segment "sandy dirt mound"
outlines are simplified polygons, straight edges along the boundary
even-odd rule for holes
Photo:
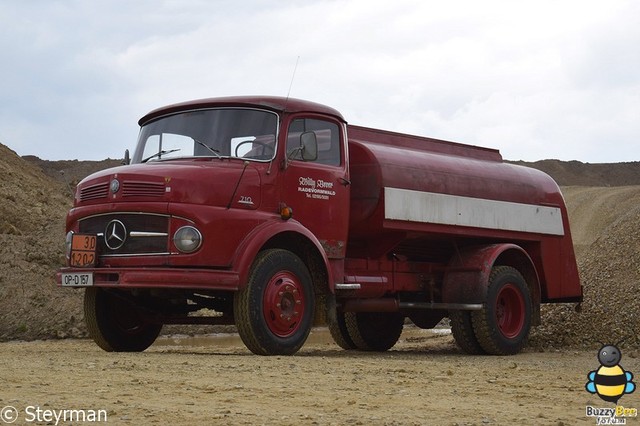
[[[38,168],[21,158],[4,146],[0,145],[0,241],[0,340],[19,338],[63,337],[84,334],[79,330],[84,328],[79,295],[71,293],[63,294],[54,286],[53,272],[64,263],[64,217],[71,204],[69,191],[57,182],[48,177]]]
[[[96,171],[118,166],[122,165],[122,160],[118,159],[108,159],[100,161],[83,161],[73,160],[51,161],[43,160],[35,156],[24,156],[23,159],[39,168],[45,175],[62,183],[70,189],[72,189],[85,177]]]
[[[578,255],[598,240],[616,238],[616,236],[610,234],[608,228],[616,222],[629,220],[633,221],[633,217],[627,215],[640,206],[640,194],[637,186],[627,186],[606,188],[600,187],[581,187],[563,187],[562,191],[566,200],[571,224],[571,229],[574,247]],[[610,254],[616,255],[617,250]]]
[[[538,169],[552,176],[560,186],[593,186],[598,187],[621,186],[640,185],[640,162],[610,163],[593,164],[576,161],[544,160],[530,163],[520,161],[512,163],[534,168]]]

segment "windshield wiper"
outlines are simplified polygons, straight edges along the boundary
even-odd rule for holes
[[[142,160],[141,163],[144,163],[154,158],[159,157],[163,155],[175,152],[180,151],[180,149],[172,149],[170,150],[162,150]]]
[[[219,154],[219,150],[215,149],[200,141],[195,138],[192,138],[196,143],[210,151],[212,153],[218,158],[222,160],[223,159],[221,155]]]

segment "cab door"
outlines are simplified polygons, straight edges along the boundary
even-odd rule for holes
[[[348,166],[345,127],[342,123],[323,116],[305,115],[297,115],[290,118],[286,124],[286,154],[284,176],[284,185],[282,198],[286,205],[293,209],[293,219],[297,220],[312,232],[323,246],[328,257],[336,259],[344,258],[346,250],[350,205]],[[301,150],[301,135],[308,132],[314,132],[317,145],[317,155],[315,159],[304,160]]]

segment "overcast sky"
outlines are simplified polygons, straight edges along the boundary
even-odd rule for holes
[[[281,0],[106,0],[102,1],[6,0],[0,1],[0,141],[21,155],[35,155],[48,160],[121,158],[126,147],[133,150],[138,132],[137,119],[155,107],[191,99],[233,95],[261,94],[286,96],[292,82],[290,96],[323,103],[338,109],[350,123],[500,149],[504,159],[533,161],[550,158],[597,163],[640,160],[640,2],[632,0],[572,1],[521,0],[517,1],[347,0]],[[293,82],[292,77],[298,56],[299,61]]]

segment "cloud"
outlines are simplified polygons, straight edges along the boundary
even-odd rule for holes
[[[291,96],[328,104],[340,110],[351,123],[499,148],[505,158],[532,160],[554,158],[599,162],[639,160],[634,150],[640,129],[636,116],[640,105],[639,54],[640,28],[635,19],[640,11],[635,1],[615,0],[606,5],[593,1],[464,1],[444,2],[411,0],[383,1],[197,1],[32,1],[9,0],[0,4],[0,23],[4,30],[0,44],[8,65],[0,69],[0,141],[23,155],[34,154],[49,159],[121,157],[124,148],[134,148],[138,117],[163,104],[204,97],[252,94],[286,95],[291,84]],[[295,79],[290,80],[299,56]]]

